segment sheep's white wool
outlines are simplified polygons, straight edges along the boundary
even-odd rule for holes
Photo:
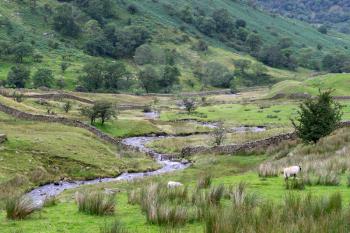
[[[167,185],[168,188],[171,188],[183,186],[183,184],[179,182],[171,181],[169,181]]]
[[[301,171],[301,167],[299,166],[293,166],[285,168],[284,168],[283,172],[284,176],[286,179],[292,176],[296,175]]]

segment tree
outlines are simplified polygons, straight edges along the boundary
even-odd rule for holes
[[[185,108],[188,113],[189,114],[193,112],[194,110],[195,112],[196,107],[196,103],[194,99],[192,98],[184,98],[183,100],[183,104]]]
[[[125,79],[129,74],[124,63],[123,63],[119,61],[117,62],[109,63],[105,64],[103,71],[104,71],[104,88],[108,90],[117,90],[122,88],[123,86],[123,82]]]
[[[220,146],[224,141],[226,137],[226,130],[222,122],[219,122],[217,126],[213,131],[212,133],[213,141],[214,146]]]
[[[79,34],[80,30],[79,26],[76,22],[73,13],[73,9],[69,4],[65,3],[56,8],[56,10],[55,14],[53,18],[53,26],[55,30],[59,32],[63,35],[68,36],[75,37]]]
[[[341,105],[334,101],[333,97],[331,96],[332,90],[328,90],[324,92],[320,92],[316,99],[307,99],[304,103],[300,105],[300,109],[298,112],[298,116],[296,119],[296,123],[293,119],[292,122],[297,134],[306,144],[311,142],[315,143],[319,141],[319,139],[328,135],[336,129],[341,119],[342,115]]]
[[[116,112],[111,103],[104,101],[96,101],[93,106],[86,106],[84,107],[80,110],[82,115],[87,117],[90,119],[90,123],[93,124],[94,124],[97,118],[101,118],[101,125],[104,125],[105,121],[109,119],[114,116],[116,116]]]
[[[67,70],[70,65],[70,63],[63,61],[62,61],[60,65],[62,73],[64,74],[66,70]]]
[[[140,46],[135,50],[134,62],[135,60],[136,64],[141,65],[150,64],[154,61],[154,57],[152,49],[150,45],[148,44],[144,44]]]
[[[319,27],[318,30],[319,32],[323,34],[327,34],[328,32],[327,26],[323,25]]]
[[[259,52],[261,48],[262,44],[262,41],[259,35],[255,33],[251,33],[248,37],[246,41],[246,45],[247,45],[251,53],[255,54]]]
[[[102,101],[98,101],[94,104],[93,109],[93,110],[96,114],[98,118],[101,118],[101,125],[104,125],[105,121],[111,118],[112,117],[116,116],[116,112],[111,103],[110,102]]]
[[[72,108],[72,103],[70,101],[66,101],[68,102],[65,102],[63,106],[63,111],[64,109],[65,113],[68,113]]]
[[[134,4],[130,4],[127,8],[128,12],[131,14],[136,14],[138,11],[138,9],[136,5]]]
[[[13,55],[14,53],[15,58],[18,63],[22,63],[23,62],[23,58],[28,56],[32,56],[33,54],[33,48],[29,43],[23,42],[21,42],[17,44],[12,48]]]
[[[82,115],[90,119],[90,124],[94,124],[97,117],[97,112],[95,112],[93,108],[88,106],[84,106],[84,107],[80,109],[81,115]]]
[[[242,59],[237,59],[239,60],[235,60],[234,63],[236,69],[235,71],[240,73],[241,74],[247,73],[246,72],[246,70],[249,69],[250,66],[252,62],[250,60]]]
[[[61,78],[62,79],[58,79],[56,82],[56,86],[60,89],[64,89],[62,88],[66,87],[66,85],[65,80]]]
[[[24,88],[26,84],[30,77],[30,70],[24,66],[22,65],[16,65],[18,66],[11,67],[7,77],[7,83],[11,86],[13,86],[17,88]]]
[[[33,77],[33,81],[34,87],[38,88],[39,87],[47,87],[49,88],[53,86],[54,78],[53,72],[49,69],[43,68],[39,68],[41,69],[38,69],[36,73],[35,73]]]
[[[159,83],[160,77],[160,76],[158,72],[151,66],[146,66],[146,68],[145,68],[139,72],[139,81],[140,81],[142,86],[145,90],[148,93],[152,92],[156,92],[159,88],[158,81]]]
[[[237,21],[236,19],[235,26],[238,28],[242,27],[245,28],[246,26],[246,21],[242,19],[238,19]]]
[[[171,87],[175,84],[178,84],[179,82],[179,77],[181,74],[178,68],[175,66],[166,65],[164,69],[163,77],[162,78],[159,82],[159,86],[162,88],[163,88],[168,92]]]
[[[104,64],[103,60],[99,59],[93,59],[84,65],[83,70],[85,74],[79,78],[79,80],[81,84],[86,90],[91,91],[95,91],[100,89],[103,88],[104,76]]]
[[[150,34],[148,30],[146,28],[139,26],[131,26],[126,28],[119,30],[121,29],[114,29],[114,32],[112,36],[111,41],[115,46],[114,47],[113,56],[116,58],[122,58],[131,57],[133,56],[136,49],[137,48],[143,44],[150,38]]]
[[[206,65],[203,80],[205,85],[210,84],[215,87],[225,88],[229,88],[230,87],[230,83],[233,78],[233,73],[228,70],[227,67],[219,63],[215,62],[211,62]]]

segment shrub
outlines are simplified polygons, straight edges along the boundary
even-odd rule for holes
[[[298,113],[297,122],[292,121],[294,127],[299,137],[306,143],[314,142],[313,143],[318,142],[321,138],[326,136],[333,132],[337,127],[340,121],[342,116],[341,105],[335,101],[331,95],[332,91],[330,90],[322,93],[321,90],[317,99],[308,99],[301,105]]]
[[[226,137],[226,129],[224,127],[223,123],[220,122],[217,127],[213,130],[212,134],[213,140],[214,145],[216,146],[220,146],[224,141]]]
[[[100,233],[129,233],[123,226],[120,221],[116,220],[109,224],[106,224],[102,227],[100,229]]]
[[[68,113],[72,108],[72,103],[69,101],[65,102],[63,105],[63,110],[66,112],[64,113]]]
[[[23,219],[37,210],[33,202],[30,198],[23,196],[15,196],[8,198],[5,203],[5,205],[6,215],[8,219],[16,220]]]
[[[79,211],[85,213],[93,215],[110,215],[114,214],[115,208],[115,195],[102,193],[103,192],[77,192],[75,198],[78,205],[78,207]]]

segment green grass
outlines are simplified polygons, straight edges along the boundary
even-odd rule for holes
[[[187,114],[186,112],[173,110],[169,111],[163,111],[161,115],[161,120],[167,121],[168,120],[191,119],[195,119],[206,122],[209,121],[223,121],[226,123],[233,125],[269,126],[273,126],[292,127],[290,119],[294,119],[297,115],[296,115],[299,108],[300,102],[296,101],[259,101],[258,103],[244,104],[219,104],[210,106],[198,107],[195,113]],[[343,106],[343,120],[350,120],[350,106],[347,101],[339,101]]]
[[[62,203],[52,207],[46,208],[39,213],[32,215],[29,219],[18,222],[6,220],[4,213],[0,214],[0,228],[4,229],[4,233],[9,233],[16,229],[21,229],[25,232],[30,233],[34,232],[49,233],[63,232],[76,233],[84,232],[91,233],[95,232],[106,223],[118,218],[122,222],[124,226],[132,232],[146,232],[155,233],[160,231],[159,226],[147,224],[145,217],[141,212],[140,207],[127,204],[126,190],[134,188],[152,181],[165,182],[169,180],[176,180],[195,188],[197,177],[204,172],[213,174],[213,185],[223,184],[227,187],[231,185],[235,185],[242,181],[247,182],[248,192],[254,192],[266,200],[272,200],[279,203],[287,192],[284,187],[284,182],[282,177],[271,178],[267,179],[260,179],[255,172],[249,170],[257,164],[265,160],[266,156],[224,156],[202,155],[193,158],[196,162],[194,166],[182,172],[166,175],[156,178],[151,178],[132,184],[128,183],[102,184],[90,188],[96,190],[102,189],[106,187],[119,189],[123,192],[117,195],[116,204],[116,212],[115,216],[100,217],[95,217],[84,214],[78,212],[78,207],[70,200],[75,191],[68,191],[62,197]],[[331,193],[340,192],[344,200],[343,205],[348,206],[350,199],[350,190],[345,183],[345,177],[343,177],[343,181],[341,185],[336,187],[316,186],[308,187],[302,191],[292,191],[304,195],[310,192],[317,196],[330,195]],[[195,222],[180,228],[181,232],[203,232],[203,226],[200,222]]]
[[[301,82],[299,81],[293,81],[289,80],[278,83],[272,87],[268,94],[268,97],[272,97],[277,94],[281,93],[285,94],[300,93],[307,93],[313,95],[317,95],[319,89],[334,89],[334,95],[341,96],[350,96],[350,74],[326,74],[328,75],[317,76],[306,80]]]
[[[144,155],[120,151],[116,146],[104,143],[87,131],[82,129],[66,126],[59,124],[54,124],[16,120],[4,114],[0,113],[0,123],[1,133],[5,133],[9,140],[1,146],[0,161],[0,183],[8,181],[18,175],[25,175],[30,181],[26,186],[38,185],[54,179],[58,179],[64,177],[75,179],[89,179],[97,177],[115,176],[126,170],[133,171],[147,170],[158,168],[158,165],[154,163],[152,159]],[[38,173],[44,177],[36,177]]]
[[[189,29],[185,33],[177,29],[185,24],[175,16],[170,16],[165,9],[164,4],[169,4],[180,10],[186,6],[199,7],[209,15],[216,9],[225,8],[237,19],[245,19],[248,29],[258,31],[266,44],[276,43],[279,39],[289,37],[296,43],[293,48],[298,49],[303,46],[314,48],[319,44],[323,46],[323,52],[332,52],[336,50],[344,50],[345,45],[350,47],[350,40],[348,36],[340,34],[323,35],[311,26],[295,20],[272,16],[267,13],[251,8],[244,4],[225,0],[220,0],[213,2],[209,0],[183,0],[175,2],[170,0],[148,1],[142,3],[132,0],[127,0],[124,5],[119,2],[115,10],[119,18],[108,20],[124,27],[129,18],[134,24],[144,26],[149,29],[153,37],[152,46],[164,49],[177,50],[177,64],[181,71],[181,88],[185,91],[201,90],[202,86],[198,80],[194,78],[193,71],[199,62],[210,62],[215,61],[227,66],[230,70],[234,69],[233,61],[242,58],[257,61],[251,57],[228,48],[216,39],[206,37],[190,25],[185,26]],[[35,52],[42,54],[44,58],[42,63],[35,63],[30,59],[25,59],[25,64],[32,67],[33,74],[38,68],[43,67],[52,69],[56,79],[65,79],[68,90],[73,90],[78,83],[78,77],[82,75],[81,69],[91,57],[83,52],[82,46],[86,38],[80,37],[76,39],[64,37],[52,31],[51,21],[47,24],[44,20],[42,7],[46,4],[53,9],[60,3],[53,0],[37,0],[38,8],[36,13],[32,12],[27,5],[11,1],[5,3],[0,6],[0,19],[7,17],[13,25],[13,31],[11,36],[16,37],[20,35],[25,35],[25,42],[35,41]],[[294,72],[281,69],[269,68],[269,73],[279,80],[292,79],[303,80],[310,75],[310,71],[301,68]],[[197,52],[191,49],[198,35],[210,44],[210,50],[206,53]],[[15,64],[12,58],[1,59],[0,70],[0,79],[6,79],[9,68]],[[129,59],[121,59],[132,73],[137,73],[140,69]],[[69,56],[68,61],[71,65],[63,75],[60,69],[60,65],[62,61],[62,56]],[[135,15],[130,15],[125,9],[131,2],[138,6],[140,13]],[[3,26],[0,30],[0,39],[13,40]],[[174,42],[185,34],[190,36],[191,40],[183,43]],[[59,49],[53,49],[48,46],[50,40],[59,43]],[[194,87],[189,86],[186,80],[191,80],[195,83]],[[46,33],[55,33],[53,37],[43,35]],[[112,59],[102,58],[106,60]]]
[[[184,137],[168,138],[157,140],[152,142],[147,145],[154,149],[158,152],[167,154],[176,153],[180,153],[184,147],[191,146],[213,146],[213,138],[210,134],[208,135],[196,135]],[[258,140],[270,137],[278,134],[290,132],[293,130],[290,128],[273,128],[263,132],[259,132],[251,133],[253,132],[241,133],[228,133],[225,138],[223,145],[232,144],[239,144],[244,143],[250,141]]]
[[[128,137],[144,135],[149,134],[153,134],[162,133],[162,131],[149,121],[145,120],[129,120],[117,119],[105,123],[104,125],[97,123],[96,126],[103,131],[113,136],[118,137]]]

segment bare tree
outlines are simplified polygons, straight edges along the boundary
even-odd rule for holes
[[[224,128],[224,124],[221,122],[219,122],[217,126],[212,133],[213,143],[216,146],[220,146],[224,141],[226,137],[226,133],[227,133],[226,129]]]

